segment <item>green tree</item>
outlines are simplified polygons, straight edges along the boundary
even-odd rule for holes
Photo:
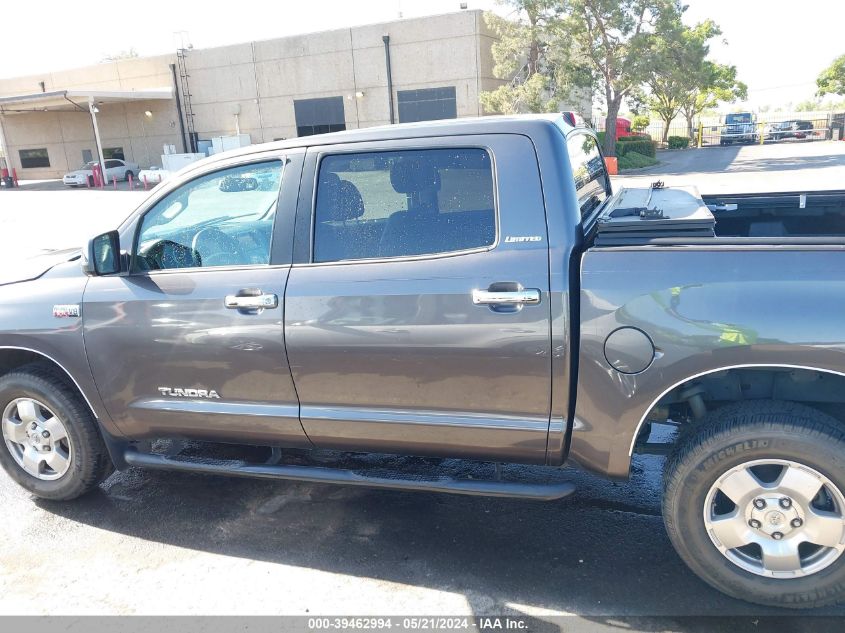
[[[651,123],[649,115],[640,114],[636,114],[632,116],[631,125],[631,129],[636,132],[641,133],[645,131],[645,130]]]
[[[829,67],[824,70],[817,78],[816,83],[818,88],[817,95],[820,97],[827,94],[845,95],[845,55],[841,55],[834,60]]]
[[[510,114],[522,112],[548,112],[558,110],[561,99],[566,97],[574,82],[566,73],[567,55],[562,53],[569,45],[558,39],[560,35],[555,25],[559,19],[559,9],[552,0],[507,0],[505,4],[513,8],[516,17],[503,18],[491,12],[484,14],[488,27],[499,37],[492,47],[494,63],[494,75],[509,82],[491,91],[483,92],[480,96],[481,104],[487,112]]]
[[[651,38],[661,20],[674,21],[683,10],[677,0],[558,0],[563,16],[559,28],[572,43],[569,51],[576,63],[588,65],[603,92],[607,108],[605,127],[608,132],[605,136],[604,149],[606,155],[615,156],[616,137],[614,132],[620,107],[624,99],[643,84],[648,74],[648,61]]]
[[[738,80],[736,67],[704,60],[701,65],[694,74],[693,86],[683,101],[681,110],[686,120],[689,138],[694,138],[695,130],[695,119],[704,111],[714,108],[721,102],[732,102],[746,99],[748,90],[746,84]]]
[[[100,62],[112,62],[127,59],[131,59],[138,58],[139,54],[133,46],[128,49],[124,50],[115,53],[104,55]]]
[[[697,83],[702,74],[709,50],[708,41],[722,33],[719,27],[709,19],[690,28],[682,24],[680,11],[674,21],[664,20],[660,29],[651,40],[651,46],[649,52],[649,70],[646,80],[649,90],[648,104],[652,112],[656,113],[663,123],[663,143],[667,142],[671,123],[683,108],[685,102],[697,88]]]

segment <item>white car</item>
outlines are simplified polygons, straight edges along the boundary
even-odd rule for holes
[[[148,185],[156,185],[169,179],[171,175],[170,171],[157,166],[152,166],[142,170],[138,173],[137,180],[139,186]]]
[[[134,178],[140,167],[136,164],[127,162],[120,159],[105,159],[106,181],[110,184],[115,178],[118,180],[128,180],[130,176]],[[98,163],[95,161],[88,162],[81,168],[65,174],[63,178],[63,184],[70,186],[94,186],[94,166]]]

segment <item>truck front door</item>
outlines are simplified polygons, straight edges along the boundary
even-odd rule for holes
[[[266,156],[239,160],[204,173],[159,197],[121,237],[135,254],[129,275],[93,277],[86,288],[83,307],[84,339],[92,372],[108,412],[128,437],[186,436],[246,443],[275,443],[310,446],[299,423],[298,406],[284,347],[282,298],[290,267],[293,219],[303,154]]]
[[[484,135],[328,146],[308,150],[297,212],[295,259],[286,290],[285,337],[304,428],[314,445],[341,449],[506,459],[543,463],[549,426],[551,381],[548,241],[537,159],[530,139],[516,135]]]

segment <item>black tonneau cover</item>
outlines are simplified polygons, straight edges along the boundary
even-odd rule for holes
[[[694,186],[674,187],[653,186],[649,188],[622,188],[608,202],[597,220],[596,246],[609,246],[634,244],[656,238],[711,238],[715,236],[715,218]]]

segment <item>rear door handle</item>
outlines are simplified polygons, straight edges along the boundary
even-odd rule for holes
[[[513,305],[536,304],[540,303],[540,291],[537,289],[525,289],[513,291],[502,291],[480,290],[475,289],[472,293],[472,299],[474,304],[479,305]]]
[[[237,295],[227,295],[224,300],[225,307],[230,309],[247,310],[255,310],[272,309],[278,307],[278,298],[276,294],[260,294],[251,296]]]

